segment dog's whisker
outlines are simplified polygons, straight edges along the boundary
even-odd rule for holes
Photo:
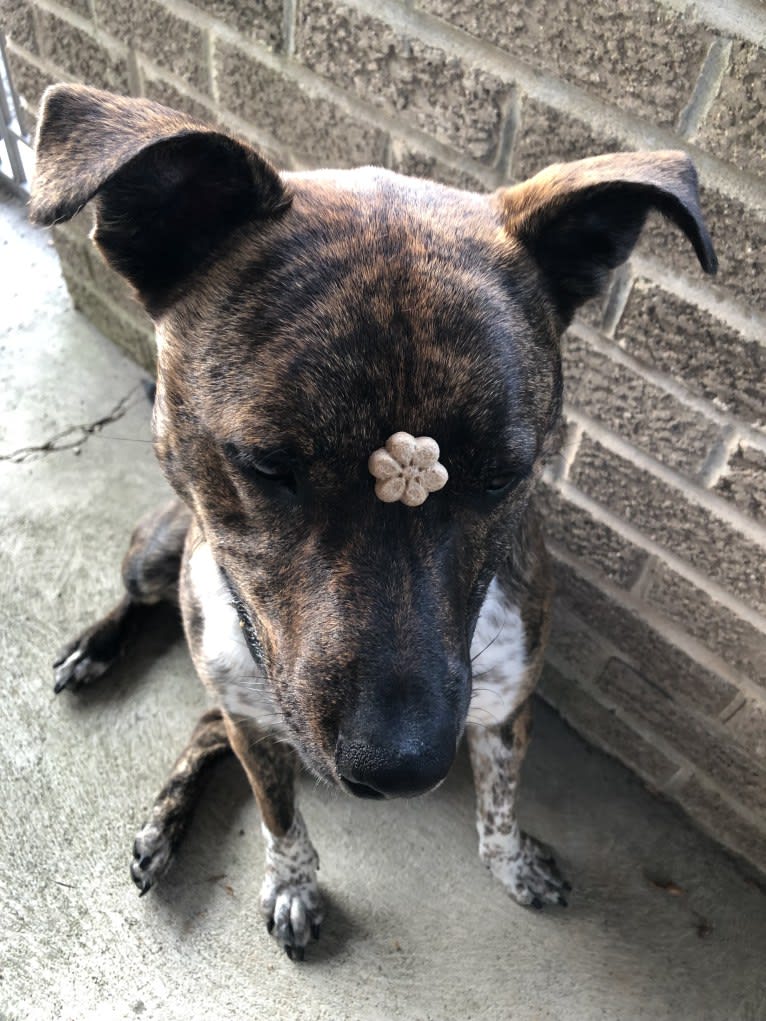
[[[487,652],[490,647],[499,639],[505,625],[505,621],[503,621],[497,633],[478,653],[471,657],[471,664],[475,663],[483,654]]]

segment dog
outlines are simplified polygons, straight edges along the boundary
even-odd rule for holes
[[[602,290],[611,272],[628,258],[651,208],[671,219],[689,239],[705,272],[715,273],[716,257],[700,211],[695,169],[684,152],[616,153],[550,167],[521,184],[478,195],[378,168],[281,174],[245,142],[158,104],[70,84],[47,90],[39,119],[30,218],[42,226],[66,221],[91,201],[97,211],[93,239],[108,263],[127,279],[157,328],[158,364],[153,419],[154,451],[178,499],[140,522],[123,563],[124,597],[112,611],[63,650],[55,664],[55,691],[72,690],[98,679],[118,658],[129,633],[160,601],[178,602],[193,662],[212,699],[136,838],[131,873],[142,895],[164,874],[190,816],[201,778],[212,761],[233,750],[245,770],[260,811],[266,859],[260,906],[270,931],[292,959],[300,960],[324,917],[316,877],[318,859],[293,796],[298,761],[322,780],[360,798],[412,797],[432,790],[445,778],[464,733],[475,780],[480,857],[512,898],[523,905],[565,904],[566,884],[547,850],[518,828],[515,806],[519,774],[530,737],[530,699],[542,666],[551,604],[551,573],[531,494],[557,437],[562,405],[560,338],[578,306]]]

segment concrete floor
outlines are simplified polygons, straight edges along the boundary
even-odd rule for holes
[[[143,640],[137,656],[85,695],[53,697],[51,663],[55,649],[118,595],[118,563],[133,521],[167,493],[149,446],[149,408],[139,388],[141,372],[71,309],[47,237],[27,226],[18,203],[0,195],[0,378],[0,589],[3,698],[0,702],[3,813],[0,817],[0,1017],[3,1021],[149,1019],[333,1019],[433,1019],[755,1021],[766,1019],[766,895],[732,860],[613,761],[589,748],[541,704],[537,708],[536,735],[525,773],[522,819],[529,830],[553,845],[574,888],[569,908],[533,913],[510,902],[476,857],[470,778],[464,756],[436,794],[413,803],[378,804],[353,800],[303,782],[302,807],[323,863],[320,876],[330,909],[320,943],[311,946],[304,965],[291,964],[265,934],[256,906],[261,873],[261,841],[256,808],[235,762],[222,765],[208,787],[186,843],[164,886],[140,901],[127,873],[133,835],[205,700],[170,621]],[[62,450],[7,456],[105,416],[114,420],[90,436],[75,429],[57,441]]]

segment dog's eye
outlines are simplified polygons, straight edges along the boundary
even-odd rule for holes
[[[499,498],[512,491],[532,474],[532,465],[520,467],[508,468],[499,468],[490,476],[485,485],[485,491],[491,498]]]
[[[226,443],[224,447],[227,458],[231,461],[243,476],[259,484],[282,488],[292,493],[296,493],[297,485],[295,473],[290,461],[279,452],[275,453],[265,453],[260,451],[244,450],[233,443]]]
[[[499,496],[508,492],[520,482],[520,476],[514,472],[506,472],[492,477],[487,483],[485,488],[488,493],[495,496]]]

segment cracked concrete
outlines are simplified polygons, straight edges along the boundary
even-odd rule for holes
[[[0,1017],[5,1021],[108,1021],[140,1017],[168,1021],[280,1019],[483,1021],[761,1021],[766,1015],[766,897],[755,879],[613,761],[586,746],[541,704],[536,708],[536,734],[523,776],[522,823],[553,846],[574,887],[568,910],[530,912],[511,903],[478,862],[469,773],[464,755],[437,793],[414,802],[363,803],[303,782],[301,806],[321,858],[320,881],[328,900],[328,921],[302,967],[290,963],[264,933],[256,905],[263,852],[256,809],[236,762],[223,763],[212,780],[175,866],[162,887],[140,900],[128,874],[132,839],[205,700],[170,616],[143,638],[134,656],[84,694],[53,696],[51,663],[57,648],[119,595],[118,564],[133,522],[168,492],[151,455],[148,403],[136,390],[143,374],[70,308],[47,238],[27,226],[16,202],[0,197],[0,278],[3,282],[0,360],[0,582],[3,694],[0,704],[1,789],[0,842]],[[30,447],[41,456],[11,459]]]
[[[70,450],[79,455],[82,446],[90,436],[100,432],[104,427],[120,420],[129,411],[129,400],[142,388],[139,384],[131,388],[127,395],[120,399],[110,412],[91,423],[67,426],[42,443],[37,445],[23,447],[8,454],[0,454],[0,461],[10,461],[14,463],[21,463],[54,453]]]

